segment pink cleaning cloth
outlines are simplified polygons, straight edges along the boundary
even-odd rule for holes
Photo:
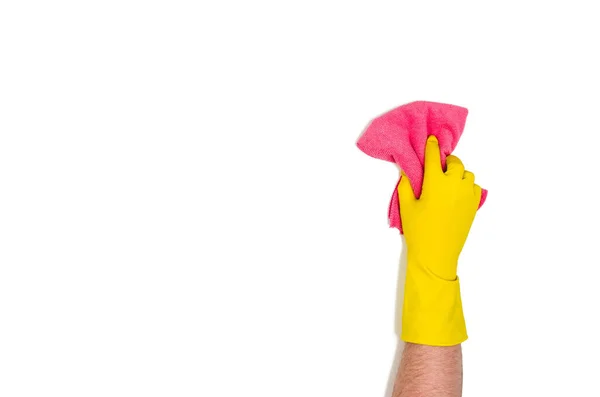
[[[455,148],[463,131],[468,112],[466,108],[448,104],[423,101],[416,101],[396,108],[374,119],[367,128],[357,142],[358,148],[368,155],[380,159],[395,163],[405,172],[409,179],[416,197],[420,197],[423,183],[425,147],[428,136],[433,135],[438,139],[440,148],[442,167],[446,170],[446,158]],[[388,213],[390,227],[398,228],[402,234],[402,228],[396,184],[391,200]],[[479,208],[485,202],[487,195],[487,190],[483,189]]]

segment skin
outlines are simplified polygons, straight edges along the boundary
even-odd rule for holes
[[[462,358],[461,345],[442,347],[406,343],[404,349],[393,391],[392,397],[460,397],[462,393]]]

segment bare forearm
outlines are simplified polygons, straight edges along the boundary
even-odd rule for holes
[[[462,358],[461,345],[442,347],[406,343],[393,391],[393,397],[460,397],[462,393]]]

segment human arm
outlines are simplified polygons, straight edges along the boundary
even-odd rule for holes
[[[462,359],[460,345],[467,337],[457,273],[458,258],[465,242],[481,198],[481,188],[474,183],[474,174],[464,170],[462,162],[455,156],[447,156],[447,171],[442,170],[438,141],[431,136],[427,142],[425,160],[425,172],[421,197],[416,198],[407,177],[403,174],[398,189],[402,222],[407,252],[407,268],[402,311],[402,340],[407,341],[394,389],[394,397],[431,396],[460,396],[462,384]]]
[[[393,391],[393,397],[411,397],[415,396],[438,397],[460,397],[462,393],[462,358],[461,345],[447,346],[434,346],[406,343],[404,347],[399,369]]]

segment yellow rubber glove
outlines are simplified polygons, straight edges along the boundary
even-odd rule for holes
[[[455,156],[447,156],[447,170],[445,174],[441,168],[440,151],[437,139],[430,135],[426,146],[423,188],[420,198],[416,199],[408,179],[403,172],[398,189],[401,217],[407,250],[407,266],[402,317],[402,340],[413,343],[437,346],[449,346],[459,344],[466,340],[467,336],[461,301],[459,281],[457,274],[457,266],[459,255],[463,247],[480,202],[481,188],[474,183],[474,175],[464,169],[462,162]]]

